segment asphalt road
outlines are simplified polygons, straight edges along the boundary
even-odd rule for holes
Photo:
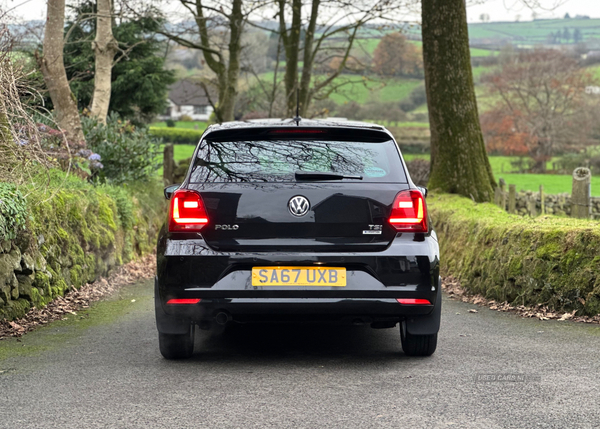
[[[121,300],[99,304],[92,313],[79,315],[24,336],[19,343],[15,339],[0,341],[0,427],[5,428],[339,428],[595,428],[600,427],[600,328],[567,322],[530,320],[481,308],[477,314],[467,312],[475,306],[445,299],[438,351],[431,358],[409,358],[401,352],[398,329],[373,330],[367,327],[302,326],[245,326],[219,333],[198,332],[195,356],[191,360],[175,362],[163,360],[159,354],[152,307],[152,285],[148,283],[121,291]]]

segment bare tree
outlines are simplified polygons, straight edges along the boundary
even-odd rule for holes
[[[112,33],[112,0],[97,0],[96,29],[96,36],[92,45],[94,50],[95,60],[94,89],[91,108],[91,115],[96,118],[101,123],[105,124],[110,102],[111,90],[111,81],[113,60],[119,46]]]
[[[483,78],[492,93],[501,100],[495,112],[497,116],[510,118],[516,133],[524,133],[528,135],[527,153],[535,160],[535,169],[544,173],[547,162],[558,150],[568,146],[583,147],[590,134],[592,125],[595,121],[594,114],[595,110],[592,105],[593,97],[587,97],[585,91],[586,87],[597,82],[592,73],[580,67],[576,59],[556,50],[536,50],[532,52],[523,52],[503,61],[499,69]]]
[[[63,53],[64,43],[65,0],[47,0],[47,18],[44,35],[43,50],[43,56],[36,53],[36,57],[46,85],[53,103],[58,125],[67,135],[71,139],[76,142],[81,142],[85,141],[82,129],[76,101],[71,91],[65,70]]]
[[[238,92],[238,86],[241,64],[241,55],[243,47],[242,38],[245,26],[251,14],[265,2],[254,0],[180,0],[181,5],[188,11],[194,21],[194,27],[183,24],[177,28],[165,26],[160,33],[182,46],[202,51],[207,67],[216,75],[210,83],[217,89],[218,101],[211,98],[212,93],[204,81],[205,90],[213,107],[217,121],[221,122],[233,120],[235,103]]]
[[[300,115],[305,115],[313,98],[324,98],[332,92],[326,89],[344,70],[349,59],[358,30],[370,21],[377,18],[385,19],[388,14],[402,6],[407,1],[401,0],[358,0],[354,2],[339,0],[311,0],[304,9],[302,0],[276,0],[278,9],[279,31],[281,37],[286,64],[284,79],[287,103],[287,115],[294,116],[298,104]],[[318,60],[331,64],[331,58],[339,58],[334,69],[330,70],[328,74],[320,79],[313,79],[313,71]],[[298,64],[301,57],[303,62],[301,77],[298,79]],[[297,103],[296,92],[298,92],[299,102]],[[309,11],[306,15],[305,10]]]

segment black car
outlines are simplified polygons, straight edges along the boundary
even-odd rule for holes
[[[374,328],[392,328],[399,323],[402,346],[406,355],[427,356],[435,352],[441,312],[441,283],[439,275],[439,246],[427,213],[425,189],[413,185],[394,138],[384,127],[367,123],[296,120],[287,121],[235,122],[209,127],[200,140],[183,184],[166,187],[164,196],[171,201],[168,218],[158,238],[155,295],[156,320],[161,354],[168,359],[190,357],[193,352],[195,326],[208,330],[212,324],[263,322],[337,322],[370,325]]]

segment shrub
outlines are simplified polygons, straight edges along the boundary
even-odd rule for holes
[[[407,167],[411,178],[414,183],[419,186],[427,186],[430,170],[430,161],[425,159],[417,158],[406,162]]]
[[[174,128],[176,126],[176,122],[175,121],[171,119],[167,119],[166,122],[166,126],[170,128]]]
[[[191,116],[187,115],[183,115],[180,117],[180,121],[185,122],[193,122],[193,118]]]
[[[147,129],[135,127],[128,121],[121,121],[117,115],[110,115],[106,125],[99,124],[94,118],[84,118],[82,123],[88,146],[101,157],[103,169],[95,171],[94,179],[103,182],[111,182],[117,184],[136,181],[146,181],[152,177],[160,166],[159,159],[161,140],[150,135]]]
[[[413,110],[417,108],[427,102],[426,90],[424,85],[420,85],[411,91],[408,97],[404,99],[400,102],[399,106],[403,111],[408,112]]]
[[[149,127],[149,135],[154,137],[163,139],[166,143],[181,144],[197,144],[204,130],[185,129],[179,128],[169,128]]]
[[[586,167],[591,169],[592,173],[597,174],[600,172],[600,146],[596,146],[592,147],[589,147],[585,150],[578,153],[571,153],[561,156],[558,161],[561,170],[564,170],[568,173],[572,173],[577,167]]]
[[[27,208],[25,199],[19,190],[12,184],[0,182],[0,240],[7,240],[14,239],[18,231],[25,228],[27,217]]]

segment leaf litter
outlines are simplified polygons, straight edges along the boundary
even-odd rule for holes
[[[511,304],[506,301],[500,303],[494,300],[489,300],[478,294],[471,294],[462,287],[459,280],[452,276],[446,276],[442,278],[442,289],[453,299],[464,302],[487,307],[491,310],[495,310],[501,312],[512,312],[526,318],[536,318],[540,320],[553,320],[564,321],[569,320],[582,323],[600,324],[600,314],[592,317],[588,316],[576,316],[577,310],[570,312],[558,312],[541,303],[534,306],[516,305]],[[477,313],[477,310],[470,309],[468,313]]]
[[[154,276],[156,267],[156,254],[150,254],[142,258],[119,267],[111,272],[108,277],[102,277],[92,283],[85,284],[79,289],[74,288],[63,296],[59,296],[42,309],[34,307],[22,318],[12,321],[0,320],[0,340],[11,337],[19,337],[37,328],[48,324],[53,321],[65,319],[66,315],[77,315],[79,311],[89,308],[92,303],[112,294],[124,286],[136,283]]]

